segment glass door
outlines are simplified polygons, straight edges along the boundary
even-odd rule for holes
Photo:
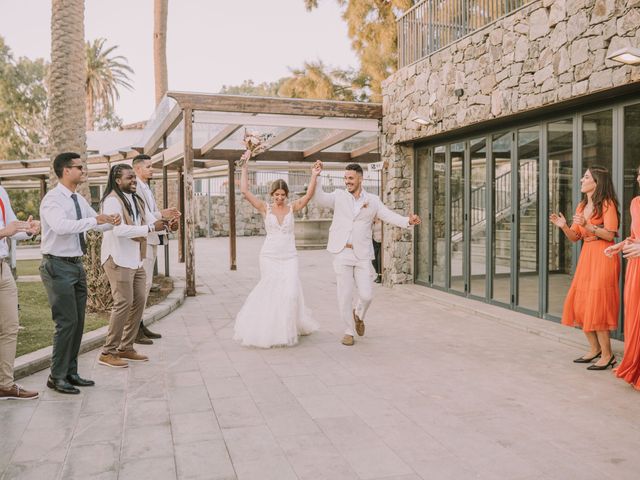
[[[465,249],[466,245],[465,218],[466,209],[465,192],[465,177],[464,173],[465,165],[465,160],[464,143],[458,143],[450,145],[450,174],[449,187],[450,209],[450,252],[449,256],[450,262],[450,289],[457,292],[466,293],[466,269],[465,265],[466,261]]]
[[[487,236],[490,226],[490,217],[487,205],[487,158],[486,137],[469,140],[470,168],[469,186],[470,190],[469,201],[469,210],[468,214],[470,235],[469,288],[469,293],[474,296],[486,298],[487,270],[487,248],[489,244]]]
[[[433,177],[432,189],[433,193],[432,202],[432,219],[431,224],[432,232],[432,284],[439,287],[446,288],[447,272],[447,241],[446,228],[447,220],[446,197],[447,184],[446,173],[446,150],[444,146],[438,146],[433,149],[432,165],[433,171]]]
[[[568,119],[547,123],[547,184],[548,196],[547,227],[548,231],[547,244],[547,306],[546,313],[559,319],[561,317],[564,301],[572,280],[573,256],[574,250],[572,242],[567,239],[563,232],[548,220],[548,216],[552,213],[562,213],[570,223],[574,212],[572,199],[573,195],[573,119]]]
[[[517,216],[517,288],[516,305],[535,312],[540,312],[540,301],[539,288],[540,278],[538,241],[539,235],[539,172],[540,150],[540,126],[519,129],[517,133],[517,158],[518,180],[517,197],[518,201]]]
[[[492,135],[491,153],[493,173],[492,206],[492,299],[500,303],[511,304],[511,274],[512,252],[512,224],[513,220],[512,199],[512,162],[511,157],[513,132]]]
[[[431,212],[430,208],[431,176],[429,149],[425,148],[420,148],[416,150],[415,165],[415,180],[416,190],[415,197],[416,213],[422,218],[422,223],[414,228],[415,234],[415,250],[416,254],[415,265],[415,276],[416,282],[427,285],[430,281],[430,243],[429,232],[431,231],[430,224]]]

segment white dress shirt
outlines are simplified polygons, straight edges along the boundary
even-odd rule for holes
[[[4,229],[8,223],[18,220],[11,206],[10,200],[6,191],[3,187],[0,186],[0,198],[2,201],[4,206],[6,221],[6,225],[4,221],[1,210],[0,211],[0,229]],[[7,236],[0,239],[0,258],[7,257],[9,254],[9,249],[7,240]],[[17,240],[23,240],[31,237],[25,232],[19,232],[9,238]]]
[[[115,264],[121,267],[136,269],[141,268],[143,264],[143,260],[140,255],[140,243],[132,238],[147,237],[150,231],[149,226],[155,222],[155,218],[149,218],[148,208],[146,213],[148,224],[142,224],[139,216],[135,214],[135,209],[132,196],[125,193],[124,195],[132,206],[134,213],[134,225],[127,225],[124,221],[124,214],[121,202],[116,198],[111,196],[106,198],[103,204],[103,213],[112,215],[119,214],[123,219],[122,223],[104,234],[101,249],[101,263],[104,264],[111,255]]]
[[[353,194],[349,194],[353,201],[353,209],[354,219],[358,215],[365,204],[367,199],[366,198],[366,193],[364,189],[361,189],[360,195],[357,199]],[[353,244],[353,235],[350,233],[349,238],[347,243]]]
[[[64,257],[78,257],[83,255],[78,234],[83,234],[90,229],[105,231],[113,228],[111,224],[97,225],[96,218],[97,214],[82,195],[75,194],[81,210],[81,219],[77,219],[75,204],[71,196],[73,192],[60,183],[56,187],[48,192],[42,200],[40,208],[40,217],[42,234],[41,245],[41,253]]]
[[[142,197],[149,211],[155,217],[154,220],[159,220],[163,217],[160,211],[159,211],[152,192],[148,184],[137,176],[137,194]],[[157,232],[153,232],[148,235],[147,241],[149,245],[158,245],[161,243]],[[147,218],[149,221],[149,217],[147,213]]]

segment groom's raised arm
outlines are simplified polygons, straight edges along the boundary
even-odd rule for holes
[[[381,200],[378,199],[379,203],[376,215],[380,218],[383,222],[391,224],[401,228],[408,228],[410,225],[409,221],[409,217],[402,216],[394,212],[384,205]]]
[[[335,200],[335,191],[330,193],[324,192],[322,186],[322,179],[323,178],[319,177],[312,200],[313,202],[321,207],[328,208],[334,208]]]

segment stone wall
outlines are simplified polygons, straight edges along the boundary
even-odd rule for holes
[[[413,169],[412,148],[398,143],[426,138],[444,132],[594,93],[640,80],[640,67],[633,67],[606,60],[607,54],[625,46],[640,47],[640,0],[538,0],[416,63],[401,69],[383,83],[383,159],[388,163],[385,175],[385,199],[401,213],[406,214],[413,202],[411,180]],[[385,239],[386,264],[385,281],[395,283],[412,282],[412,259],[410,255],[411,235],[394,231]],[[417,115],[432,122],[424,127],[411,121]],[[454,91],[459,89],[463,92],[459,98]]]

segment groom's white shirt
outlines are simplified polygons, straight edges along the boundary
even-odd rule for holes
[[[321,185],[317,185],[312,201],[322,207],[331,208],[335,211],[330,229],[327,250],[335,254],[340,253],[348,243],[352,244],[354,254],[358,260],[370,260],[374,258],[374,253],[372,239],[372,223],[376,216],[384,222],[406,229],[409,225],[409,218],[401,216],[387,208],[377,196],[366,192],[362,190],[359,200],[346,190],[336,190],[330,193],[324,192]]]

